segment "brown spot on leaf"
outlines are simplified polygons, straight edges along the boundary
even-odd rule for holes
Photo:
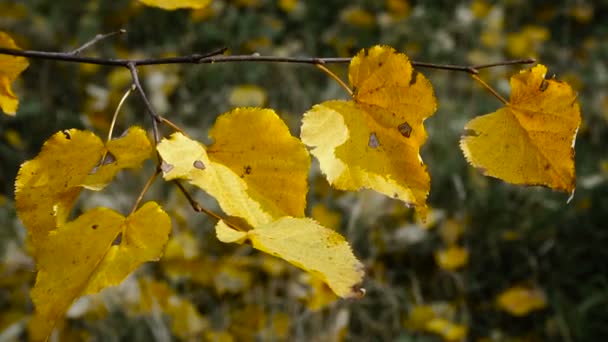
[[[247,175],[251,174],[252,170],[252,167],[248,165],[247,165],[244,167],[244,171],[246,175]]]
[[[63,130],[62,132],[64,135],[66,139],[70,140],[71,138],[71,136],[68,130]]]
[[[411,77],[409,84],[411,86],[415,84],[417,80],[417,77],[418,73],[415,69],[414,71],[413,69]]]
[[[165,174],[171,171],[174,167],[172,164],[170,164],[163,160],[160,167],[163,173],[165,173]]]
[[[541,83],[539,88],[541,92],[546,90],[548,88],[549,84],[549,82],[548,81],[543,79]]]
[[[193,162],[193,166],[198,169],[203,170],[206,168],[206,167],[202,161],[200,160],[196,160]]]
[[[463,136],[463,137],[467,137],[472,136],[470,137],[475,137],[479,136],[479,133],[474,130],[469,129],[465,129]]]
[[[99,227],[97,226],[99,225],[95,224],[90,227],[94,230],[95,230]]]
[[[398,129],[402,136],[409,138],[411,134],[412,130],[412,127],[406,122],[404,122],[398,126]]]
[[[369,137],[368,146],[375,149],[379,147],[379,142],[375,132],[371,132]]]

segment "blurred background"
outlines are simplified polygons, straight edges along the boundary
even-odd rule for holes
[[[286,263],[243,246],[220,244],[215,237],[213,220],[194,213],[176,189],[157,181],[145,198],[159,201],[173,218],[173,234],[162,262],[143,266],[119,286],[76,301],[51,339],[55,341],[239,341],[243,340],[364,341],[608,341],[608,125],[608,1],[420,1],[214,0],[207,9],[165,11],[130,0],[96,1],[0,0],[0,29],[9,33],[21,48],[48,51],[70,51],[99,34],[125,28],[128,33],[104,41],[85,51],[84,55],[121,58],[187,55],[226,46],[230,53],[287,56],[345,57],[376,44],[388,44],[418,61],[467,65],[533,56],[578,92],[583,118],[576,143],[577,191],[569,204],[566,195],[535,187],[517,187],[481,175],[467,164],[457,145],[465,123],[475,116],[495,111],[502,104],[464,73],[420,69],[434,85],[440,109],[426,123],[430,136],[421,154],[431,174],[430,219],[423,224],[403,204],[368,191],[348,193],[331,189],[313,163],[307,214],[345,235],[367,268],[366,296],[359,300],[337,300],[325,286]],[[126,69],[30,59],[30,66],[14,85],[21,100],[17,117],[0,116],[0,340],[27,340],[25,326],[33,308],[28,295],[36,274],[25,243],[26,232],[15,214],[13,182],[20,164],[36,155],[44,141],[56,131],[72,127],[89,129],[105,137],[118,102],[132,81]],[[301,114],[325,99],[347,98],[345,91],[316,68],[308,65],[248,63],[221,64],[152,66],[140,68],[142,83],[157,110],[195,137],[208,142],[207,130],[219,114],[241,105],[273,107],[298,136]],[[124,172],[102,193],[83,192],[74,214],[95,206],[106,206],[127,213],[154,166],[151,161],[142,172]],[[139,97],[131,96],[121,110],[116,136],[133,124],[151,128]],[[510,76],[525,66],[485,69],[480,76],[507,98]],[[213,200],[199,190],[197,200],[219,211]],[[346,80],[347,65],[330,67]]]

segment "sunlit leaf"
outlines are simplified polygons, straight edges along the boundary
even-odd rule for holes
[[[132,127],[126,136],[111,141],[106,145],[93,133],[74,129],[66,130],[55,134],[46,141],[37,157],[23,164],[20,169],[15,184],[16,210],[27,230],[34,249],[34,257],[38,248],[48,237],[49,233],[66,222],[74,204],[83,186],[94,179],[95,189],[99,189],[107,184],[121,167],[131,168],[138,167],[141,162],[150,157],[150,148],[138,148],[149,143],[142,143],[145,136],[142,128]],[[136,148],[132,151],[125,148],[125,142],[130,143],[138,141]],[[94,175],[97,170],[100,176]]]
[[[27,68],[29,64],[26,58],[0,54],[0,109],[6,114],[11,115],[15,115],[18,107],[19,101],[17,97],[14,93],[11,87],[12,84],[23,71]],[[7,33],[0,31],[0,47],[6,48],[19,49],[11,37]]]
[[[167,10],[173,10],[185,8],[196,9],[200,9],[204,8],[210,4],[212,0],[138,0],[146,5],[156,7]]]
[[[283,217],[271,223],[257,227],[246,232],[234,230],[222,221],[215,227],[219,241],[244,243],[248,239],[254,247],[267,253],[281,258],[325,281],[336,294],[341,297],[357,297],[362,295],[359,286],[364,275],[363,266],[354,256],[350,247],[345,239],[337,233],[320,225],[311,219],[303,218]]]
[[[106,145],[106,150],[103,157],[98,164],[84,180],[82,186],[92,190],[101,190],[108,184],[121,169],[130,169],[139,168],[144,160],[150,158],[153,148],[151,143],[145,131],[138,127],[131,127],[121,138],[110,140]]]
[[[154,202],[148,202],[132,215],[125,217],[115,211],[104,208],[96,208],[88,211],[74,220],[63,225],[52,231],[44,244],[38,247],[37,279],[31,294],[36,309],[35,314],[30,323],[30,332],[34,340],[43,339],[50,334],[54,326],[75,299],[85,294],[95,293],[106,287],[116,285],[145,261],[159,260],[171,228],[171,221],[167,214]]]
[[[577,131],[581,121],[580,109],[574,92],[568,84],[553,79],[545,80],[546,66],[538,65],[533,68],[522,72],[511,78],[511,99],[504,107],[493,113],[474,118],[466,126],[467,133],[461,140],[461,148],[470,164],[480,169],[483,174],[495,177],[514,184],[541,185],[557,190],[573,193],[575,186],[574,145]]]
[[[95,208],[86,212],[72,221],[68,221],[73,206],[86,180],[97,170],[102,174],[95,182],[98,189],[106,185],[120,169],[136,167],[150,156],[151,148],[141,149],[133,142],[147,140],[144,131],[135,127],[126,136],[110,141],[106,146],[94,133],[73,129],[59,132],[47,140],[38,156],[22,165],[16,180],[16,209],[27,230],[38,272],[36,282],[31,294],[36,310],[30,325],[30,333],[33,340],[44,340],[74,300],[83,294],[96,292],[105,287],[117,284],[143,262],[158,259],[168,238],[170,223],[168,216],[154,203],[148,203],[127,218],[108,208]],[[124,147],[125,142],[135,147],[132,152]]]
[[[546,307],[546,301],[545,296],[542,290],[535,288],[520,286],[514,286],[502,292],[497,298],[498,306],[503,310],[514,316],[527,316],[530,312],[540,310]]]
[[[351,62],[349,70],[349,79],[354,92],[352,101],[328,101],[315,106],[304,115],[301,136],[303,143],[314,148],[310,151],[319,160],[321,168],[330,183],[338,189],[351,190],[369,188],[415,206],[421,217],[426,217],[426,200],[430,187],[430,179],[418,151],[428,136],[422,122],[436,110],[436,101],[431,83],[422,75],[413,70],[407,56],[384,46],[375,46],[358,54]]]
[[[226,214],[244,218],[251,226],[259,226],[286,215],[303,217],[306,204],[307,179],[310,160],[307,151],[299,140],[291,135],[285,124],[271,109],[239,108],[219,117],[209,135],[215,142],[207,148],[201,144],[178,133],[162,141],[157,148],[163,159],[163,174],[166,180],[184,178],[204,190],[216,199]]]

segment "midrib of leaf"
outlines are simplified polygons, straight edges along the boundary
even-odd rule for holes
[[[545,155],[542,148],[538,146],[523,125],[516,114],[517,111],[526,112],[534,114],[547,115],[563,118],[554,114],[531,110],[512,105],[511,103],[507,103],[510,113],[518,124],[521,129],[525,134],[524,135],[529,142],[531,146],[533,146],[539,155],[551,165],[551,172],[557,175],[561,181],[564,188],[566,188],[569,186],[568,179],[568,175],[564,175],[561,169],[556,167],[552,160]]]

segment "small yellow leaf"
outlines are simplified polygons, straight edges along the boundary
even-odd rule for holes
[[[82,186],[91,190],[101,190],[108,184],[121,169],[131,168],[129,169],[139,168],[146,159],[150,158],[153,150],[152,145],[145,131],[139,127],[132,127],[120,138],[110,140],[106,145],[106,149],[104,156],[100,162],[85,179]]]
[[[267,95],[264,89],[254,85],[242,85],[233,88],[230,94],[229,98],[229,102],[231,106],[238,107],[250,106],[257,107],[261,107],[265,105],[267,101]]]
[[[461,341],[465,339],[467,335],[468,329],[466,326],[454,323],[446,319],[442,318],[436,317],[427,322],[425,326],[425,330],[432,333],[436,334],[440,336],[446,341]]]
[[[211,0],[138,0],[146,5],[156,7],[167,10],[173,10],[186,8],[195,9],[201,9],[207,7],[211,2]]]
[[[531,312],[545,308],[546,304],[545,296],[542,290],[535,288],[520,286],[514,286],[501,293],[497,298],[497,302],[499,307],[510,314],[516,316],[525,316]]]
[[[340,213],[336,211],[333,211],[326,206],[321,203],[317,203],[312,207],[311,214],[312,218],[319,222],[322,225],[328,228],[336,230],[340,227],[341,220],[342,218]]]
[[[219,117],[208,135],[216,141],[206,149],[203,145],[178,133],[162,141],[157,148],[163,160],[163,174],[166,180],[184,178],[216,198],[224,212],[229,215],[244,218],[251,226],[258,226],[285,215],[303,217],[306,204],[306,194],[308,190],[307,179],[310,162],[309,156],[303,144],[296,138],[291,135],[286,125],[271,109],[238,108]]]
[[[29,64],[26,58],[6,55],[0,55],[0,110],[9,115],[15,115],[18,107],[19,100],[12,90],[11,85],[17,78],[29,65]],[[15,49],[19,49],[19,48],[7,33],[0,31],[0,47]]]
[[[426,200],[430,187],[430,178],[418,152],[427,136],[422,122],[436,110],[436,101],[431,83],[421,74],[414,71],[407,56],[385,46],[377,46],[364,50],[352,59],[349,70],[349,77],[353,92],[353,101],[328,101],[315,106],[304,115],[301,134],[302,142],[313,148],[311,152],[319,160],[322,171],[333,186],[343,190],[357,190],[361,188],[369,188],[414,206],[422,218],[426,217]]]
[[[465,248],[457,246],[451,246],[446,249],[440,250],[434,253],[435,260],[439,266],[443,269],[452,271],[465,266],[468,262],[468,250]]]
[[[428,322],[437,317],[437,315],[435,311],[431,305],[414,305],[409,311],[408,318],[404,322],[404,328],[414,331],[423,331],[425,328]]]
[[[246,232],[238,232],[251,241],[254,248],[283,259],[321,279],[339,296],[345,298],[362,296],[360,285],[363,278],[363,265],[355,258],[349,245],[343,237],[334,231],[320,225],[311,219],[305,218],[284,217]],[[221,220],[216,226],[217,235],[220,240],[225,236],[231,236],[227,231],[235,231]],[[243,242],[241,238],[238,242]]]
[[[504,107],[493,113],[474,118],[465,127],[467,133],[461,140],[460,145],[468,162],[472,165],[481,169],[483,174],[501,179],[514,184],[541,185],[557,190],[572,193],[575,188],[574,143],[581,120],[580,108],[575,93],[568,84],[553,79],[545,80],[546,66],[538,65],[511,78],[511,99]]]

